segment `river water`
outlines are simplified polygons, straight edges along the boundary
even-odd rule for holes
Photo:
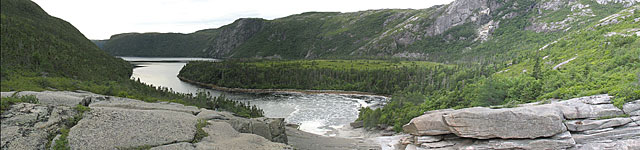
[[[293,93],[269,94],[231,93],[203,88],[189,83],[183,82],[177,78],[177,76],[182,67],[189,61],[220,61],[220,60],[204,58],[156,58],[134,57],[120,57],[137,66],[133,71],[132,79],[139,79],[144,83],[156,86],[168,87],[177,92],[186,93],[195,93],[199,91],[203,91],[208,92],[214,96],[224,95],[231,99],[251,104],[263,109],[266,117],[277,118],[285,118],[286,123],[299,124],[301,130],[316,134],[330,136],[344,136],[337,132],[333,132],[346,126],[357,119],[358,109],[362,107],[372,107],[381,106],[387,98],[374,96],[360,96],[336,94],[311,94]]]

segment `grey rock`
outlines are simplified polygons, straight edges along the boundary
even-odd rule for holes
[[[229,120],[214,120],[216,121],[229,123],[236,131],[243,133],[250,133],[258,135],[263,137],[271,141],[275,142],[284,143],[286,144],[288,142],[287,137],[285,131],[285,125],[284,118],[255,118],[249,119],[237,117],[229,117]]]
[[[576,142],[580,144],[590,143],[602,141],[619,140],[633,139],[637,139],[640,138],[640,126],[637,126],[633,127],[626,127],[614,128],[614,130],[607,131],[590,134],[580,133],[575,133],[572,135]]]
[[[212,45],[205,50],[212,56],[217,57],[221,57],[231,53],[233,49],[240,45],[261,31],[266,24],[264,19],[248,18],[242,18],[237,20],[233,23],[224,28],[220,28],[220,34],[213,38]]]
[[[605,5],[611,3],[623,3],[625,7],[629,7],[635,4],[640,1],[636,0],[597,0],[595,1],[599,4],[603,4]]]
[[[605,128],[603,129],[589,130],[582,132],[584,134],[593,134],[603,132],[614,130],[614,128]]]
[[[571,150],[636,150],[640,149],[640,139],[628,139],[626,140],[618,140],[607,142],[589,143],[576,145],[576,146],[570,149]]]
[[[640,116],[632,116],[629,118],[633,121],[621,127],[629,127],[640,126]]]
[[[301,150],[380,150],[381,145],[377,142],[366,139],[358,138],[350,138],[332,137],[315,134],[310,133],[299,130],[295,128],[287,127],[286,129],[289,142],[288,142],[291,146]],[[391,139],[388,137],[380,137],[378,141],[385,141]],[[391,144],[391,141],[387,142]],[[401,148],[404,149],[404,147]]]
[[[444,138],[441,136],[415,136],[415,140],[414,140],[416,144],[429,143],[441,141]]]
[[[110,107],[127,109],[148,110],[164,110],[180,112],[184,112],[192,114],[196,114],[200,112],[199,108],[192,106],[185,106],[181,104],[172,103],[166,104],[168,103],[148,103],[143,101],[125,98],[114,97],[110,97],[103,101],[92,102],[89,106],[90,108],[97,107]]]
[[[171,144],[167,145],[159,146],[151,148],[150,150],[195,150],[194,144],[185,142],[181,142],[179,143]]]
[[[425,143],[419,144],[422,146],[420,147],[429,148],[439,148],[448,147],[456,145],[456,143],[449,141],[441,141],[437,142],[429,143]]]
[[[557,104],[572,108],[574,110],[568,109],[570,110],[563,110],[565,118],[570,119],[596,118],[605,117],[618,116],[624,114],[624,112],[613,105],[609,103],[605,103],[607,100],[606,95],[600,95],[598,96],[594,96],[578,98],[568,100],[559,102]]]
[[[612,119],[597,120],[593,120],[589,119],[585,120],[574,120],[565,122],[565,124],[570,131],[582,131],[612,127],[620,126],[632,122],[631,118],[610,118]]]
[[[52,139],[51,144],[49,148],[49,149],[54,150],[54,148],[56,144],[57,141],[60,140],[60,139],[62,135],[60,134],[58,134]]]
[[[600,94],[602,95],[597,95],[582,97],[566,100],[568,101],[572,101],[581,102],[587,104],[595,105],[602,104],[612,104],[611,99],[613,97],[606,94]]]
[[[573,147],[576,143],[572,138],[570,133],[567,131],[549,138],[533,139],[502,139],[484,140],[480,140],[476,141],[473,145],[461,148],[462,149],[519,149],[528,150],[551,149],[565,149]]]
[[[442,117],[444,114],[454,111],[451,109],[447,109],[443,110],[440,110],[425,112],[425,114],[421,116],[414,118],[407,124],[403,126],[403,132],[418,136],[423,135],[435,135],[450,134],[449,128],[445,123]]]
[[[407,145],[404,150],[422,150],[422,148],[420,148],[412,144],[408,145]]]
[[[540,106],[497,109],[492,109],[480,107],[462,109],[443,115],[445,122],[448,126],[450,131],[459,136],[464,137],[480,139],[501,138],[505,139],[512,138],[527,138],[550,137],[566,131],[566,127],[563,123],[564,118],[561,111],[550,105],[540,105]]]
[[[210,135],[202,139],[202,141],[195,144],[196,149],[217,149],[224,150],[222,149],[253,150],[274,150],[293,149],[285,144],[272,142],[260,136],[253,134],[240,133],[235,130],[230,124],[223,122],[219,122],[209,121],[210,124],[202,129]]]
[[[64,120],[72,117],[76,113],[72,109],[66,106],[48,106],[39,104],[19,103],[11,106],[9,110],[5,111],[2,115],[0,122],[0,147],[3,149],[24,149],[29,150],[34,149],[46,149],[45,145],[49,142],[48,138],[53,135],[61,128]]]
[[[199,112],[197,116],[195,116],[199,119],[210,120],[227,120],[230,118],[226,116],[233,116],[232,114],[224,112],[220,112],[206,109],[200,109],[200,114]]]
[[[640,100],[634,100],[636,101],[629,102],[624,104],[623,107],[623,112],[632,116],[640,116]]]
[[[545,2],[540,5],[539,7],[545,10],[551,10],[555,11],[559,10],[562,6],[564,6],[566,2],[562,0],[552,0]]]
[[[106,107],[92,107],[90,112],[85,113],[84,118],[78,122],[78,124],[71,128],[68,138],[69,144],[72,149],[105,149],[128,148],[149,145],[161,145],[178,142],[191,141],[196,131],[196,117],[188,113],[163,110],[141,110]]]
[[[88,106],[92,103],[98,102],[100,101],[104,101],[111,98],[112,97],[106,96],[89,96],[84,98],[83,98],[80,103],[80,105],[87,106]]]
[[[62,105],[72,107],[74,107],[80,103],[84,97],[93,95],[89,93],[79,93],[67,91],[46,91],[40,92],[26,91],[22,91],[24,92],[19,92],[15,95],[18,96],[34,95],[39,101],[40,104],[51,105],[55,106]]]
[[[353,128],[362,128],[364,126],[364,122],[362,121],[355,121],[351,123],[350,122],[350,126]]]
[[[487,0],[456,0],[444,11],[442,15],[438,17],[434,23],[429,29],[427,33],[431,36],[440,34],[446,32],[450,28],[466,23],[470,17],[473,17],[474,11],[490,13],[491,9],[489,8],[489,4]]]
[[[0,92],[0,97],[3,98],[13,96],[15,92],[13,91],[9,91],[11,92]]]

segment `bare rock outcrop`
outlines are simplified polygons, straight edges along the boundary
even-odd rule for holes
[[[80,102],[81,102],[83,98],[89,96],[94,95],[96,95],[91,93],[85,92],[81,92],[59,91],[44,91],[40,92],[28,91],[21,91],[23,92],[18,92],[14,95],[17,96],[23,96],[32,95],[36,97],[39,101],[40,104],[58,106],[58,105],[62,105],[72,107],[76,106]]]
[[[440,110],[425,112],[425,114],[421,116],[415,118],[411,120],[409,124],[402,127],[404,131],[413,135],[435,135],[450,134],[449,128],[442,117],[445,113],[453,111],[452,109],[447,109],[443,110]]]
[[[176,142],[187,142],[192,140],[196,132],[196,117],[191,114],[181,112],[162,110],[144,110],[108,107],[91,107],[91,111],[85,114],[84,118],[76,125],[71,129],[68,138],[71,149],[105,149],[128,148],[149,145],[163,145]]]
[[[452,133],[462,137],[481,139],[499,138],[506,139],[538,138],[541,137],[550,137],[566,131],[566,127],[562,122],[564,119],[561,111],[544,106],[536,106],[532,107],[524,107],[501,109],[493,109],[480,107],[464,109],[445,114],[442,117]]]
[[[271,142],[263,137],[253,134],[241,133],[237,131],[228,123],[222,122],[209,121],[210,124],[202,129],[210,135],[204,138],[201,142],[194,144],[196,149],[200,149],[204,150],[209,149],[231,149],[252,150],[256,149],[267,150],[274,150],[293,149],[288,146],[284,144]]]
[[[38,104],[22,103],[21,103],[10,106],[12,107],[1,115],[0,136],[0,149],[15,149],[26,150],[45,149],[50,137],[55,136],[57,131],[64,126],[65,120],[73,117],[76,113],[72,108],[65,106],[60,106],[56,107]]]
[[[249,133],[258,135],[263,137],[273,142],[284,143],[288,143],[287,135],[285,131],[285,125],[284,118],[266,118],[264,117],[247,119],[245,118],[237,117],[230,113],[226,112],[220,112],[203,109],[197,116],[200,119],[209,120],[217,122],[224,122],[229,124],[237,131],[243,133]]]
[[[404,145],[403,149],[546,149],[574,149],[579,150],[602,149],[638,149],[640,141],[640,116],[634,115],[639,109],[640,100],[625,103],[622,110],[614,106],[611,101],[612,97],[605,94],[576,98],[557,102],[524,104],[519,107],[511,108],[494,109],[479,107],[456,110],[439,110],[427,112],[423,115],[415,118],[403,128],[410,136],[401,140],[400,144]]]
[[[170,149],[291,149],[286,145],[287,141],[283,119],[261,118],[248,119],[235,116],[231,113],[214,111],[169,102],[149,103],[138,100],[101,95],[85,92],[51,91],[43,92],[2,92],[3,97],[18,95],[33,95],[41,102],[40,104],[20,103],[12,105],[10,109],[2,113],[1,120],[2,125],[0,149],[47,149],[48,143],[55,143],[60,137],[60,130],[70,128],[66,140],[70,149],[124,149],[149,148],[157,150]],[[196,143],[195,138],[198,120],[209,120],[210,124],[202,129],[210,135]],[[230,124],[224,121],[241,122],[235,125],[242,128],[235,129]],[[247,133],[240,133],[240,129],[245,129]]]

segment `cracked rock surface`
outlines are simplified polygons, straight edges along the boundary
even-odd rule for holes
[[[402,149],[513,149],[564,149],[581,150],[604,149],[620,149],[625,150],[640,149],[640,117],[637,113],[640,109],[640,100],[629,102],[623,105],[622,110],[612,105],[611,96],[604,94],[583,97],[545,104],[541,103],[524,104],[519,107],[511,108],[494,109],[479,107],[454,110],[438,110],[427,112],[423,115],[415,118],[403,128],[410,136],[399,141]]]
[[[86,92],[52,91],[36,92],[28,91],[26,92],[2,92],[2,97],[17,95],[35,95],[40,102],[39,104],[22,103],[15,104],[8,110],[2,114],[1,149],[47,149],[46,144],[54,142],[61,128],[65,125],[65,121],[77,115],[77,111],[72,108],[78,105],[89,106],[89,111],[85,112],[77,124],[71,127],[67,138],[69,148],[74,149],[106,150],[148,147],[155,150],[172,149],[172,150],[211,149],[290,149],[290,146],[286,145],[286,136],[282,119],[262,118],[248,119],[234,116],[230,113],[213,111],[180,104],[163,102],[155,103],[149,103],[138,100],[99,95]],[[192,143],[197,131],[196,125],[199,119],[208,120],[210,124],[202,129],[210,135],[196,143]],[[228,123],[224,122],[230,120],[237,122],[246,122],[250,124],[235,124],[240,127],[249,127],[247,133],[240,133]],[[276,140],[282,143],[272,142]]]

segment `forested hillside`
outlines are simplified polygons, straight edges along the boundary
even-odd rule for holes
[[[261,110],[247,106],[247,105],[223,98],[210,99],[209,95],[196,95],[176,93],[167,88],[150,86],[130,79],[132,71],[132,65],[121,59],[113,57],[101,50],[74,27],[66,21],[50,16],[35,3],[29,0],[2,0],[0,4],[1,47],[1,74],[0,91],[31,91],[56,90],[67,91],[82,90],[100,94],[117,96],[138,99],[150,102],[159,101],[169,101],[213,109],[217,108],[231,111],[246,117],[255,117],[262,116]],[[22,102],[38,102],[27,99],[29,98],[1,98],[0,103],[0,110],[8,109],[11,104]]]
[[[128,79],[131,74],[131,66],[123,60],[115,58],[100,50],[81,33],[69,23],[60,19],[50,16],[37,5],[30,1],[26,0],[3,0],[1,8],[1,32],[2,78],[3,81],[13,75],[26,74],[32,74],[35,76],[59,76],[76,79],[103,80],[111,80]]]
[[[368,108],[361,110],[359,120],[364,121],[365,126],[375,127],[379,124],[394,126],[397,131],[411,119],[428,110],[502,105],[512,107],[518,104],[554,99],[565,99],[600,94],[608,94],[614,97],[614,104],[619,107],[625,102],[640,99],[640,30],[640,6],[636,5],[619,11],[612,15],[565,34],[538,46],[515,51],[513,58],[505,61],[499,61],[486,58],[470,64],[466,63],[451,65],[414,61],[387,60],[383,61],[365,60],[306,60],[284,61],[256,61],[191,62],[180,71],[180,76],[200,82],[232,87],[249,88],[287,88],[312,89],[356,90],[393,95],[391,102],[381,109],[372,110]]]
[[[174,54],[183,53],[194,56],[221,58],[247,58],[260,57],[293,59],[334,58],[385,58],[396,57],[445,63],[466,62],[480,62],[484,60],[497,60],[501,61],[513,59],[522,51],[542,46],[568,33],[577,31],[603,18],[635,4],[636,0],[615,1],[597,0],[580,0],[576,1],[564,0],[457,0],[450,4],[415,10],[405,9],[372,10],[346,13],[328,12],[309,12],[271,20],[250,18],[237,20],[233,23],[216,29],[208,29],[189,34],[137,33],[115,35],[105,44],[105,50],[113,55],[136,56],[183,56]]]

